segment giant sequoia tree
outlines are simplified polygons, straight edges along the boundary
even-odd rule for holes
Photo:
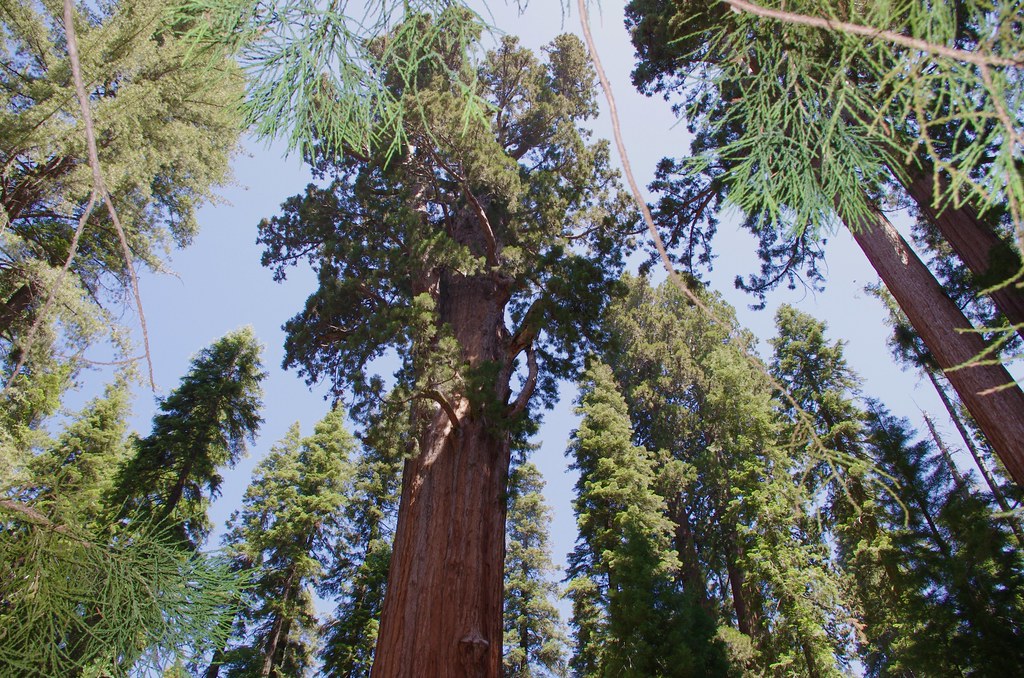
[[[508,37],[478,65],[465,61],[462,48],[435,35],[403,57],[415,63],[425,53],[449,55],[445,60],[422,59],[412,77],[386,77],[388,87],[411,102],[403,123],[409,144],[395,157],[385,147],[368,151],[322,146],[317,167],[330,181],[284,203],[283,214],[260,224],[260,240],[266,247],[264,262],[283,278],[289,265],[307,258],[320,283],[299,314],[287,323],[286,365],[296,367],[311,382],[329,380],[338,394],[352,386],[358,400],[374,395],[380,383],[368,377],[369,362],[395,348],[403,365],[400,375],[413,394],[416,444],[405,466],[401,503],[374,667],[377,675],[437,674],[498,675],[501,657],[505,490],[510,454],[510,434],[536,391],[550,395],[555,377],[573,371],[581,348],[600,335],[594,321],[605,300],[620,262],[620,233],[626,212],[603,144],[590,144],[579,125],[596,113],[590,69],[580,42],[563,35],[546,48],[543,63]],[[459,105],[466,82],[490,105],[486,116],[465,118]]]

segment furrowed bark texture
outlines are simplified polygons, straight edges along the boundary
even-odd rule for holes
[[[1017,271],[1001,271],[1014,257],[1012,248],[981,220],[974,209],[966,205],[959,207],[950,205],[940,211],[933,206],[933,192],[935,176],[927,174],[920,174],[912,180],[902,179],[906,190],[916,203],[921,213],[927,220],[935,225],[957,255],[984,287],[994,285]],[[1012,283],[992,292],[988,295],[999,310],[1017,329],[1017,333],[1024,339],[1024,291]]]
[[[456,421],[440,406],[422,407],[427,420],[420,434],[420,453],[406,462],[394,547],[372,676],[376,678],[432,676],[499,677],[501,664],[504,545],[505,496],[510,455],[509,435],[483,414],[481,406],[456,393],[448,400]],[[469,278],[451,273],[442,275],[439,308],[441,322],[449,324],[462,347],[463,357],[471,368],[489,362],[499,363],[494,393],[500,404],[507,401],[511,359],[507,357],[508,334],[504,324],[504,308],[509,295],[487,275]]]
[[[888,220],[876,211],[873,220],[851,226],[850,230],[872,265],[934,356],[950,382],[1017,484],[1024,487],[1024,395],[1003,365],[979,365],[954,369],[981,354],[987,346],[964,315],[945,293],[934,277]]]

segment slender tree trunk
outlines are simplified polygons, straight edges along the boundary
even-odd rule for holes
[[[185,465],[179,473],[171,492],[164,507],[162,515],[163,519],[170,517],[183,497],[185,486],[190,476],[194,460],[191,456],[187,461]]]
[[[1017,272],[1021,261],[1014,250],[980,219],[976,211],[968,205],[957,207],[951,204],[940,211],[935,208],[933,201],[935,183],[937,179],[933,173],[918,173],[912,180],[900,173],[894,172],[916,203],[922,215],[936,227],[982,287],[989,287],[1003,281]],[[1017,329],[1017,333],[1024,339],[1024,290],[1011,284],[992,291],[989,295],[996,307]]]
[[[705,580],[701,572],[698,551],[684,496],[680,492],[670,504],[669,509],[675,527],[674,532],[674,543],[681,562],[680,579],[684,590],[696,596],[701,607],[709,613],[713,612],[712,607],[708,598]]]
[[[214,653],[209,666],[204,674],[204,678],[218,678],[220,668],[223,663],[224,657],[224,650],[219,648]]]
[[[957,369],[952,369],[972,360],[986,349],[986,345],[963,314],[944,292],[931,273],[887,219],[876,211],[872,220],[850,225],[854,238],[925,343],[1015,481],[1024,488],[1024,395],[1003,365],[978,365]]]
[[[923,417],[930,434],[933,440],[940,451],[948,466],[955,483],[964,490],[969,490],[969,486],[956,465],[951,453],[938,433],[931,418],[924,412]]]
[[[951,419],[956,427],[999,508],[1006,515],[1006,519],[1020,546],[1024,548],[1024,532],[1016,516],[1012,514],[1008,501],[984,462],[974,441],[971,437],[954,405],[945,390],[939,382],[936,374],[931,370],[923,368],[944,405]]]
[[[730,528],[727,538],[726,566],[732,594],[734,610],[737,618],[737,627],[740,632],[756,640],[756,635],[758,631],[758,618],[752,602],[749,598],[746,576],[741,563],[742,555],[742,547],[739,543],[734,529]]]
[[[469,369],[495,367],[494,390],[485,389],[471,401],[464,394],[434,395],[446,401],[439,407],[420,407],[419,454],[406,461],[395,539],[372,674],[375,678],[445,676],[498,678],[501,669],[503,586],[506,489],[510,456],[509,433],[488,415],[507,402],[511,361],[507,356],[508,335],[504,325],[504,308],[508,295],[497,282],[486,276],[467,278],[453,273],[442,275],[438,308],[440,321],[451,327]]]
[[[285,613],[278,611],[275,615],[266,643],[263,654],[263,661],[260,674],[261,678],[267,678],[273,674],[277,665],[274,661],[278,659],[278,647],[287,636],[288,625]],[[294,577],[294,570],[288,576],[284,590],[283,599],[279,601],[282,607],[286,606],[293,592],[292,581]]]

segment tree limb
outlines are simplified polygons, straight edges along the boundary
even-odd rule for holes
[[[454,409],[445,396],[435,389],[429,389],[422,392],[422,397],[426,397],[437,402],[447,415],[455,430],[460,429],[460,422]]]
[[[76,94],[79,104],[86,136],[89,163],[93,174],[94,196],[98,195],[105,204],[118,234],[139,316],[151,389],[156,390],[147,326],[132,257],[125,233],[104,181],[99,160],[94,128],[88,96],[85,89],[81,69],[77,38],[74,23],[74,0],[63,0],[63,12],[68,52]]]
[[[1024,66],[1024,56],[1010,58],[976,53],[933,43],[892,31],[885,30],[874,27],[768,8],[743,0],[722,0],[736,10],[797,25],[802,25],[831,30],[873,38],[880,38],[910,48],[959,61],[971,63],[981,66],[991,65],[996,66],[1019,67]]]
[[[518,415],[525,410],[530,398],[535,390],[538,373],[538,366],[535,354],[535,350],[532,343],[526,349],[528,369],[528,375],[518,396],[508,411],[506,417],[512,418]]]

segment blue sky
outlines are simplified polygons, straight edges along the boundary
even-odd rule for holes
[[[212,517],[218,528],[239,504],[254,465],[296,420],[307,434],[327,410],[323,387],[308,388],[297,375],[280,370],[284,335],[279,327],[299,310],[315,284],[311,273],[297,268],[284,284],[274,283],[270,272],[259,265],[261,250],[255,243],[258,220],[277,214],[281,201],[301,191],[311,178],[297,157],[284,157],[283,146],[250,141],[234,163],[236,184],[221,191],[224,201],[200,212],[201,233],[189,249],[173,253],[170,266],[176,275],[143,275],[141,292],[148,322],[157,384],[161,396],[174,388],[193,354],[225,333],[250,324],[266,347],[265,424],[248,458],[226,474],[222,497],[214,506]],[[931,387],[893,365],[886,346],[881,305],[861,291],[864,285],[878,280],[859,250],[845,231],[831,236],[827,247],[828,287],[824,293],[782,290],[770,296],[766,311],[749,311],[752,298],[732,288],[734,276],[758,270],[752,238],[738,229],[735,218],[724,218],[714,247],[718,257],[709,281],[737,308],[740,321],[764,341],[773,335],[774,308],[786,302],[828,322],[830,337],[846,339],[848,361],[863,379],[865,393],[881,399],[897,413],[919,422],[920,407],[934,415],[949,443],[955,444],[953,432]],[[602,13],[593,15],[596,40],[615,92],[632,165],[641,184],[646,186],[661,155],[685,155],[689,144],[684,127],[674,119],[666,102],[637,95],[629,80],[633,56],[622,22],[622,6],[609,0],[604,0]],[[573,478],[567,470],[563,452],[576,419],[572,414],[575,387],[565,383],[559,407],[544,415],[544,424],[536,440],[541,446],[532,458],[547,478],[546,496],[553,509],[552,542],[555,561],[562,564],[575,539],[575,523],[570,506]],[[563,16],[558,2],[535,0],[523,16],[495,1],[491,6],[495,24],[509,33],[519,35],[527,46],[538,48],[562,31],[580,33],[577,15]],[[156,402],[150,390],[138,387],[133,426],[146,435]],[[611,137],[606,114],[593,124],[596,137]],[[91,392],[109,373],[88,373]],[[906,233],[906,220],[896,220]]]

